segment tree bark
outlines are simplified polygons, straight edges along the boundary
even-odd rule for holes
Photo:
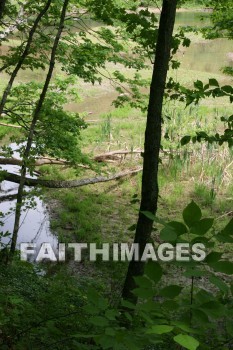
[[[3,17],[6,4],[6,0],[0,0],[0,21]]]
[[[172,37],[175,20],[177,4],[177,0],[163,0],[162,13],[161,13],[154,66],[150,90],[150,96],[148,108],[146,130],[145,134],[144,155],[142,183],[141,202],[134,243],[139,243],[140,247],[140,256],[141,258],[146,245],[149,241],[151,236],[153,222],[140,212],[144,211],[148,211],[156,215],[159,191],[158,184],[158,177],[159,155],[161,144],[162,120],[162,111],[163,101],[172,44]],[[123,299],[133,302],[135,305],[137,302],[137,297],[131,292],[136,286],[133,276],[143,276],[145,263],[140,261],[130,261],[123,289],[122,294]]]
[[[34,132],[37,124],[49,86],[51,80],[55,65],[56,54],[58,46],[64,27],[65,18],[67,9],[70,0],[65,0],[62,8],[58,30],[56,35],[51,53],[49,67],[47,75],[43,89],[38,102],[35,109],[32,120],[26,146],[23,157],[23,164],[21,170],[20,181],[18,190],[16,207],[15,214],[15,219],[13,232],[10,250],[12,254],[15,252],[16,245],[19,228],[24,189],[26,177],[27,168],[27,164],[31,149],[33,141]],[[47,4],[51,2],[51,0]]]

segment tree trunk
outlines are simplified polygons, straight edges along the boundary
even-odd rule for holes
[[[15,213],[15,219],[13,232],[10,251],[11,251],[12,255],[15,251],[20,221],[22,203],[23,199],[23,194],[25,183],[28,159],[30,154],[35,128],[47,93],[52,76],[54,70],[55,64],[56,54],[59,42],[63,31],[66,13],[69,2],[69,0],[64,0],[63,8],[62,8],[58,30],[56,35],[51,53],[49,69],[48,72],[43,89],[36,107],[33,116],[28,137],[27,142],[26,148],[24,152],[23,159],[23,164],[21,170],[21,176],[18,191],[17,197],[17,201]]]
[[[144,211],[148,211],[156,215],[159,191],[158,186],[158,176],[159,154],[161,145],[162,111],[163,101],[172,44],[172,37],[176,14],[177,0],[163,0],[162,13],[161,13],[155,59],[153,73],[150,90],[150,96],[147,117],[147,123],[145,135],[144,156],[143,168],[142,185],[141,202],[134,243],[139,243],[140,247],[140,256],[141,258],[146,245],[150,239],[152,230],[153,221],[149,219],[140,212]],[[143,275],[145,263],[140,261],[130,261],[127,274],[122,293],[123,298],[136,304],[138,299],[131,291],[136,287],[134,277]]]
[[[3,17],[6,4],[6,0],[0,0],[0,21]]]

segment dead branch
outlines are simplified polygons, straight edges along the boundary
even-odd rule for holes
[[[135,154],[142,154],[144,150],[136,150],[132,151],[124,150],[115,150],[117,151],[113,151],[101,154],[94,156],[93,161],[100,162],[113,162],[121,160],[121,159],[122,158],[118,156],[123,156]],[[71,166],[70,162],[62,159],[58,159],[46,157],[42,157],[44,158],[37,158],[35,161],[34,166],[39,167],[45,165],[52,165]],[[22,165],[22,161],[18,159],[14,158],[0,158],[0,164],[5,165],[15,165],[20,166]],[[173,154],[177,151],[173,150],[163,150],[162,152],[165,154]],[[78,167],[85,169],[90,169],[90,167],[86,165],[80,164],[74,165]],[[0,153],[0,156],[4,157],[4,153]],[[2,125],[1,122],[0,125]]]
[[[119,150],[113,151],[98,155],[93,158],[93,160],[99,162],[112,161],[116,161],[121,159],[121,158],[117,156],[125,156],[131,154],[143,154],[144,151],[139,149],[140,150],[127,151],[129,150]],[[175,150],[165,150],[167,149],[161,150],[161,152],[166,155],[181,154],[181,151]],[[193,153],[192,151],[188,152],[188,153],[192,154]]]
[[[17,194],[11,194],[13,195],[8,195],[0,196],[0,202],[3,202],[15,200],[17,198]]]
[[[103,162],[109,160],[119,160],[119,157],[116,156],[121,155],[125,155],[125,156],[129,154],[138,154],[143,153],[143,150],[128,151],[126,150],[116,150],[118,151],[113,151],[106,153],[98,155],[94,157],[94,160],[98,162]]]
[[[1,126],[9,127],[14,128],[23,128],[21,126],[10,124],[0,123]]]
[[[137,174],[142,171],[142,168],[136,168],[138,169],[129,170],[112,175],[111,175],[107,177],[101,176],[93,178],[84,179],[78,180],[67,180],[69,181],[63,180],[46,180],[26,178],[25,181],[25,185],[31,187],[39,185],[44,187],[51,188],[75,188],[84,186],[92,184],[107,182],[120,179],[129,176],[133,176]],[[20,183],[20,175],[18,175],[11,173],[8,173],[4,174],[4,180],[16,183]]]
[[[39,159],[35,161],[34,165],[36,166],[40,166],[50,164],[50,165],[54,164],[63,165],[67,164],[69,162],[59,160],[47,159]],[[3,165],[14,165],[21,166],[22,164],[22,160],[15,158],[0,158],[0,164]]]

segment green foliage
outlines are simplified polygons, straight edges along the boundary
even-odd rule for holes
[[[206,36],[206,37],[211,39],[221,37],[226,37],[232,40],[233,36],[232,22],[233,16],[232,12],[233,8],[232,1],[230,0],[211,0],[207,2],[207,6],[213,9],[213,12],[211,14],[211,18],[214,25],[214,26],[211,27],[203,30]]]
[[[176,271],[176,279],[178,273],[185,276],[187,281],[191,279],[191,287],[186,283],[182,286],[169,284],[160,265],[156,262],[149,262],[146,267],[144,276],[135,278],[137,286],[134,292],[141,299],[137,306],[122,300],[123,309],[110,309],[107,301],[93,291],[87,299],[87,305],[85,309],[90,315],[89,321],[94,327],[91,331],[91,335],[83,334],[74,335],[83,341],[87,337],[91,337],[99,349],[142,349],[146,346],[159,346],[159,349],[166,349],[169,344],[176,343],[189,350],[212,348],[214,346],[221,348],[223,342],[231,341],[231,333],[228,326],[219,330],[219,323],[229,325],[232,321],[232,297],[230,293],[229,279],[226,283],[224,276],[218,274],[219,269],[226,274],[233,273],[231,263],[221,260],[222,254],[213,251],[204,262],[180,263],[181,268]],[[167,226],[183,229],[182,234],[186,237],[188,229],[193,234],[193,228],[198,221],[201,232],[194,231],[197,238],[207,234],[208,230],[213,224],[213,220],[207,219],[201,219],[202,213],[196,203],[192,202],[184,210],[183,215],[190,227],[184,230],[183,223],[166,223]],[[201,275],[196,273],[202,269],[204,276],[218,289],[213,293],[206,292],[205,287],[200,284],[198,279]],[[222,231],[231,234],[231,221]],[[110,324],[107,316],[110,312],[113,317]],[[193,210],[195,220],[190,220],[190,214]],[[212,234],[207,240],[213,240]],[[209,333],[215,334],[210,338]],[[223,337],[225,331],[229,333]],[[191,289],[191,300],[190,297],[190,287]],[[127,323],[127,328],[123,327]]]
[[[51,86],[45,100],[41,114],[35,130],[34,144],[31,156],[38,156],[49,155],[53,157],[64,159],[74,163],[86,161],[82,155],[78,141],[80,137],[80,131],[88,127],[78,113],[71,113],[64,110],[64,105],[69,102],[77,99],[77,94],[74,89],[74,84],[75,80],[72,76],[66,79],[57,78]],[[31,121],[32,115],[32,111],[35,107],[39,96],[42,85],[39,83],[31,82],[18,85],[12,89],[6,107],[8,110],[8,115],[12,123],[17,123],[23,128],[25,136],[27,136]],[[23,142],[22,135],[19,142]],[[21,152],[23,153],[23,148],[21,145]]]
[[[168,92],[169,95],[172,100],[179,100],[186,103],[186,107],[192,104],[197,104],[203,99],[211,97],[215,98],[219,98],[224,97],[229,98],[230,103],[233,103],[233,87],[229,85],[220,86],[216,79],[209,79],[209,84],[203,84],[203,81],[197,80],[194,84],[194,89],[188,89],[175,82],[171,77],[167,84]],[[216,133],[215,135],[210,135],[204,131],[196,131],[196,136],[186,135],[182,137],[180,142],[182,146],[184,146],[191,142],[195,143],[203,141],[210,143],[210,144],[215,142],[222,146],[226,142],[231,148],[233,144],[233,135],[232,120],[232,116],[226,117],[225,116],[220,118],[221,121],[228,124],[228,128],[225,129],[223,134]]]
[[[175,283],[167,276],[167,268],[162,264],[155,261],[149,261],[146,265],[144,276],[135,278],[137,286],[134,292],[141,299],[137,306],[123,300],[118,308],[118,302],[113,304],[104,287],[86,277],[76,279],[68,274],[66,268],[57,266],[49,267],[46,275],[40,271],[38,267],[26,263],[22,263],[16,258],[12,264],[1,269],[0,278],[1,288],[0,299],[1,331],[0,344],[3,349],[21,350],[29,346],[34,349],[48,348],[56,345],[56,349],[93,349],[100,350],[107,349],[142,350],[149,346],[164,350],[168,347],[175,347],[177,343],[186,349],[204,349],[216,346],[221,347],[223,343],[230,342],[232,329],[232,289],[228,275],[233,273],[232,263],[223,259],[223,254],[218,252],[218,240],[220,236],[227,238],[232,238],[232,220],[219,232],[214,228],[212,219],[204,218],[201,210],[196,203],[192,202],[182,211],[185,222],[177,221],[166,222],[155,220],[173,229],[177,236],[176,242],[191,241],[195,238],[199,241],[205,236],[208,255],[204,262],[178,262],[171,265]],[[67,203],[76,213],[79,208],[74,208],[74,202],[70,197]],[[215,288],[209,292],[205,290],[209,282]],[[201,275],[205,277],[205,284],[200,280]],[[214,234],[210,234],[210,230],[214,230]]]

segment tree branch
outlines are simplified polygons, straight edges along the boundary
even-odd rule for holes
[[[9,127],[14,128],[20,128],[18,129],[23,128],[21,126],[17,125],[2,123],[0,123],[1,126]]]
[[[129,170],[112,175],[108,177],[100,176],[99,177],[83,179],[79,180],[47,180],[37,179],[25,178],[25,185],[31,187],[39,185],[44,187],[51,188],[75,188],[84,186],[92,184],[107,182],[120,179],[129,176],[133,176],[141,172],[143,168],[139,168],[135,169]],[[8,173],[4,174],[4,180],[16,183],[20,183],[20,175],[18,175],[11,173]]]

